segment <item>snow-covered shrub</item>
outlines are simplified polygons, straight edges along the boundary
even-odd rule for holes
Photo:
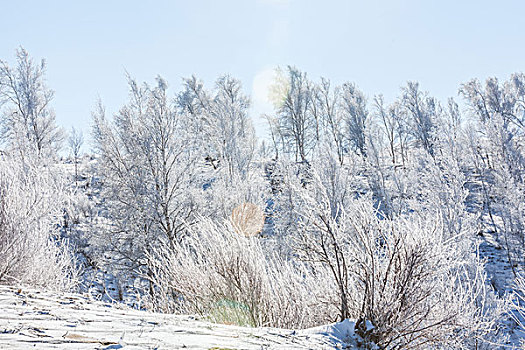
[[[467,231],[451,235],[449,223],[445,223],[442,215],[423,211],[408,215],[385,218],[376,208],[370,197],[366,196],[353,200],[333,214],[327,190],[315,174],[310,188],[300,191],[304,203],[293,244],[301,259],[312,263],[311,268],[321,267],[324,272],[328,269],[336,287],[338,315],[340,319],[351,318],[358,320],[357,330],[363,338],[384,348],[420,348],[430,344],[462,347],[465,339],[479,339],[492,330],[493,322],[498,314],[497,305],[489,301],[491,292],[487,290],[482,265],[473,253],[476,249],[470,243]],[[366,327],[366,322],[372,322],[373,328]]]
[[[230,223],[217,224],[208,219],[203,219],[194,227],[176,252],[161,248],[150,258],[153,282],[155,286],[153,298],[154,308],[168,312],[195,313],[206,315],[217,321],[257,326],[267,326],[291,328],[302,328],[333,321],[335,288],[327,277],[327,271],[312,271],[304,264],[279,255],[271,244],[258,237],[246,237],[238,234]]]
[[[52,167],[41,165],[31,165],[5,157],[0,160],[0,281],[7,282],[15,282],[53,289],[68,290],[73,288],[77,281],[77,272],[74,259],[69,249],[67,242],[60,239],[58,229],[60,224],[64,190],[63,183],[60,177]]]

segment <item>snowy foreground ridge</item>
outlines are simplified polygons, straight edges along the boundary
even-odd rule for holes
[[[80,294],[49,293],[36,290],[6,286],[0,286],[0,349],[25,349],[29,348],[46,349],[212,349],[330,349],[338,348],[357,349],[353,322],[349,321],[298,331],[270,328],[248,328],[210,323],[198,320],[192,316],[167,315],[129,309],[92,300]]]

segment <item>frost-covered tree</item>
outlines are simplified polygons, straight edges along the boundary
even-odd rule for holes
[[[507,81],[500,84],[496,78],[488,78],[484,88],[478,80],[474,80],[462,85],[460,91],[467,101],[471,112],[478,121],[473,128],[470,139],[471,163],[479,180],[482,193],[484,214],[488,215],[492,229],[501,234],[500,238],[507,251],[507,257],[514,273],[518,264],[524,266],[523,251],[525,221],[523,219],[525,211],[525,184],[523,174],[525,169],[524,136],[523,116],[525,109],[525,76],[521,74],[515,74]],[[497,225],[495,215],[503,220],[501,225]]]
[[[419,89],[419,83],[415,82],[408,82],[406,87],[402,88],[402,92],[400,104],[402,112],[406,115],[409,122],[411,134],[418,144],[421,147],[430,154],[434,155],[435,134],[435,117],[438,112],[439,106],[436,100],[424,92]]]
[[[262,176],[260,167],[254,166],[255,147],[256,143],[253,128],[247,114],[249,100],[242,92],[240,82],[226,76],[219,79],[214,90],[208,91],[196,77],[185,80],[183,90],[178,94],[176,99],[170,100],[167,93],[167,83],[161,78],[157,78],[157,86],[151,87],[146,84],[139,86],[133,79],[129,79],[130,100],[115,116],[111,122],[107,120],[102,106],[95,112],[93,133],[98,161],[107,212],[102,226],[107,233],[100,241],[101,246],[117,253],[117,257],[127,268],[142,270],[155,247],[166,247],[170,250],[177,251],[188,224],[192,223],[196,214],[227,218],[235,207],[245,202],[263,203],[261,192]]]
[[[45,79],[45,61],[43,60],[39,63],[35,63],[26,50],[19,48],[16,53],[16,65],[10,66],[6,61],[0,61],[0,140],[4,141],[8,149],[21,155],[34,154],[39,157],[55,156],[60,147],[64,137],[62,130],[55,123],[55,114],[50,104],[53,97],[53,91],[46,86]]]
[[[482,86],[479,80],[475,79],[461,85],[460,92],[467,100],[472,110],[479,119],[483,122],[497,115],[501,115],[506,125],[512,124],[523,127],[524,118],[522,112],[525,105],[525,75],[522,73],[516,73],[511,76],[509,80],[500,85],[498,78],[488,78],[485,83],[485,87]]]
[[[402,114],[398,102],[387,106],[382,95],[379,95],[374,98],[374,115],[376,120],[375,124],[379,125],[379,129],[386,139],[388,152],[391,159],[391,164],[395,165],[404,164],[407,158],[408,142],[409,137],[407,124]],[[375,144],[379,140],[379,136],[377,135],[370,141]]]
[[[284,151],[292,153],[295,160],[305,162],[316,144],[317,140],[318,121],[313,114],[311,109],[313,89],[312,84],[308,79],[306,73],[299,71],[297,68],[289,66],[287,70],[287,76],[285,93],[279,106],[277,111],[278,119],[278,131],[281,135],[284,142],[282,146]]]
[[[70,134],[68,138],[68,146],[70,154],[73,158],[74,165],[75,169],[75,185],[78,181],[78,166],[79,160],[81,153],[80,153],[84,140],[82,131],[79,131],[73,127],[72,128]]]
[[[237,176],[242,176],[246,175],[252,163],[255,153],[255,136],[251,120],[248,116],[249,100],[242,92],[242,87],[239,81],[228,76],[225,76],[218,79],[216,83],[216,88],[210,113],[212,118],[211,122],[214,126],[214,136],[211,140],[215,142],[219,160],[225,164],[221,165],[226,169],[226,176],[233,180]]]
[[[316,111],[320,114],[319,123],[324,129],[320,131],[325,134],[324,141],[330,144],[330,148],[335,149],[339,162],[343,165],[345,152],[345,131],[343,123],[343,114],[341,113],[340,102],[340,94],[341,88],[339,87],[332,88],[329,80],[321,77],[321,81],[316,90],[314,103],[317,107]]]
[[[196,77],[185,79],[183,89],[178,98],[179,107],[188,119],[195,121],[193,132],[196,141],[202,152],[202,160],[205,160],[207,165],[201,174],[204,182],[204,191],[202,200],[206,202],[202,214],[225,218],[231,215],[233,208],[245,202],[253,202],[263,207],[263,197],[264,187],[261,164],[256,162],[256,146],[257,142],[252,122],[248,115],[249,99],[243,92],[239,81],[229,76],[221,76],[216,82],[213,90],[206,90],[204,86]]]
[[[368,114],[366,98],[362,92],[357,88],[355,84],[347,83],[342,85],[341,94],[341,105],[343,116],[342,115],[345,130],[343,134],[344,136],[346,148],[351,149],[363,156],[366,156],[366,133]]]
[[[62,130],[56,125],[54,113],[50,105],[54,93],[45,84],[45,62],[36,63],[22,47],[16,51],[16,65],[10,66],[6,61],[0,61],[0,143],[5,147],[0,154],[0,282],[17,282],[46,288],[66,290],[74,288],[77,282],[78,273],[75,259],[66,240],[61,239],[63,213],[67,206],[68,194],[66,179],[62,176],[61,171],[54,163],[63,138]]]
[[[229,76],[223,76],[217,80],[213,91],[206,90],[202,82],[194,76],[184,80],[184,87],[178,98],[178,104],[182,112],[188,116],[194,123],[188,127],[195,127],[192,131],[196,135],[202,136],[201,143],[208,161],[213,168],[218,168],[220,164],[228,173],[229,177],[239,174],[245,173],[250,166],[255,153],[255,137],[251,120],[247,114],[249,106],[249,98],[243,94],[241,85],[239,81]]]
[[[93,113],[95,149],[98,156],[98,167],[102,180],[103,195],[107,221],[102,221],[101,230],[105,233],[100,238],[100,244],[117,254],[114,258],[122,265],[135,270],[146,265],[146,254],[156,246],[163,245],[175,250],[182,237],[186,222],[191,221],[197,208],[193,189],[198,188],[194,175],[197,170],[198,146],[189,132],[192,122],[179,113],[176,105],[168,98],[166,81],[158,76],[156,86],[152,87],[146,84],[139,85],[129,77],[130,101],[117,112],[112,121],[107,120],[102,105]]]

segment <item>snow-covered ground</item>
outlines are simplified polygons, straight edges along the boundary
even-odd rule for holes
[[[91,300],[86,296],[78,294],[53,293],[10,286],[0,286],[0,349],[26,349],[30,348],[45,349],[177,349],[181,348],[194,349],[327,349],[356,349],[358,340],[354,333],[354,323],[350,321],[298,331],[270,328],[248,328],[210,323],[200,320],[196,317],[161,314],[130,309],[120,304],[109,304]]]

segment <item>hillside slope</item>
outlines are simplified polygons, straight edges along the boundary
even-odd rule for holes
[[[29,348],[48,349],[214,349],[313,349],[356,348],[356,340],[353,331],[353,322],[347,321],[340,323],[307,330],[296,331],[268,328],[247,328],[217,324],[201,321],[192,316],[165,315],[129,309],[119,305],[112,305],[91,300],[83,295],[75,294],[53,293],[9,286],[0,286],[0,349],[25,349]]]

